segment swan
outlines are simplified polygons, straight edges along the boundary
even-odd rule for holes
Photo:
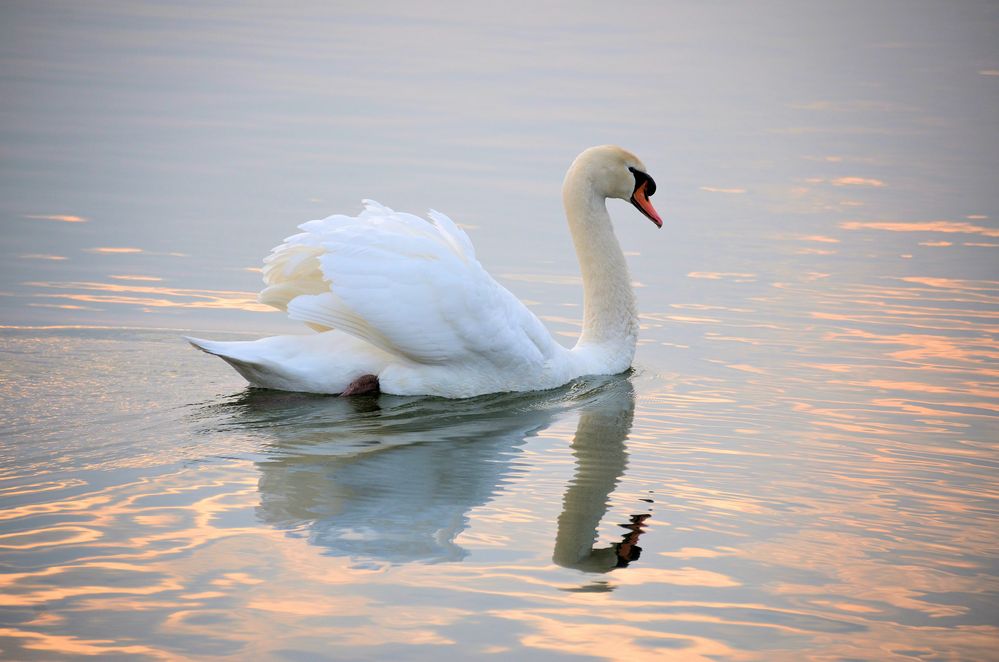
[[[660,229],[663,222],[649,200],[657,188],[642,162],[633,153],[611,144],[583,150],[568,169],[562,188],[564,208],[580,266],[584,295],[583,333],[571,350],[560,345],[532,312],[481,267],[467,234],[446,216],[431,209],[428,220],[366,200],[359,216],[334,215],[298,226],[302,232],[288,238],[265,258],[260,302],[279,308],[319,333],[230,342],[184,338],[197,348],[225,360],[253,386],[279,390],[348,395],[376,393],[462,398],[497,392],[517,392],[552,389],[584,375],[613,375],[629,369],[636,349],[638,318],[625,258],[613,231],[605,199],[627,199]]]

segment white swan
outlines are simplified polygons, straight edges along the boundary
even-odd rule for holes
[[[467,235],[442,213],[430,211],[430,221],[367,201],[359,217],[336,215],[300,225],[301,233],[288,238],[265,259],[263,302],[288,312],[290,318],[304,322],[320,334],[271,337],[249,342],[222,342],[187,338],[195,347],[224,359],[255,387],[345,395],[378,391],[400,395],[430,395],[459,398],[504,391],[525,391],[555,388],[583,375],[620,373],[631,367],[639,325],[626,262],[612,228],[605,201],[610,197],[628,200],[660,228],[663,223],[649,201],[656,185],[637,156],[614,145],[586,149],[574,160],[563,182],[563,202],[581,268],[584,292],[584,331],[571,351],[557,343],[537,317],[481,267]]]

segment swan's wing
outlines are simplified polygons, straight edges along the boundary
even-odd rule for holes
[[[516,362],[541,364],[553,353],[555,343],[542,324],[519,300],[489,276],[476,259],[469,237],[442,213],[430,212],[430,221],[365,200],[365,210],[357,218],[338,215],[300,225],[302,233],[290,237],[265,260],[264,276],[267,284],[260,301],[288,310],[289,316],[320,330],[336,328],[365,340],[386,351],[419,363],[478,362],[508,367]]]

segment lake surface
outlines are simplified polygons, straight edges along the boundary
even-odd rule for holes
[[[6,659],[379,659],[988,660],[999,650],[999,188],[999,11],[993,3],[682,3],[501,5],[381,3],[365,10],[315,6],[7,2],[0,15],[0,534],[0,655]],[[462,401],[384,396],[343,399],[250,389],[227,365],[187,347],[180,334],[232,339],[306,330],[255,303],[261,257],[303,221],[358,209],[366,196],[400,210],[440,209],[466,228],[484,265],[571,345],[582,318],[580,282],[560,206],[560,180],[576,152],[599,143],[617,143],[637,152],[657,180],[661,231],[623,202],[609,205],[636,284],[643,329],[632,373],[586,379],[546,393],[493,395]]]

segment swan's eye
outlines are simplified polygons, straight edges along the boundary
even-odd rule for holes
[[[635,179],[635,192],[643,183],[647,183],[645,190],[646,196],[650,197],[656,192],[656,184],[652,177],[646,173],[630,166],[629,169],[633,174]]]

